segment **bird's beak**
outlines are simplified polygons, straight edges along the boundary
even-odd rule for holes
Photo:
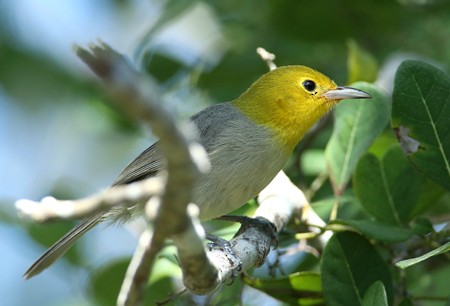
[[[336,89],[329,90],[325,92],[322,96],[326,97],[328,99],[333,100],[354,99],[363,99],[372,98],[372,96],[366,92],[363,91],[355,88],[349,87],[338,86]]]

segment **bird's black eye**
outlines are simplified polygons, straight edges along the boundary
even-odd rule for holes
[[[310,80],[305,80],[302,84],[305,89],[310,92],[314,91],[316,87],[316,83],[314,81]]]

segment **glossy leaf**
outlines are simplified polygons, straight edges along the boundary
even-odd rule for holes
[[[396,262],[396,266],[402,269],[404,269],[411,266],[423,261],[431,257],[445,253],[450,251],[450,242],[447,242],[447,243],[439,247],[434,250],[427,253],[421,256],[414,258],[401,261],[397,263]]]
[[[399,146],[392,146],[385,154],[381,161],[372,154],[366,154],[359,161],[353,177],[353,184],[354,190],[365,210],[379,221],[390,224],[400,225],[405,222],[409,221],[411,213],[419,199],[421,183],[421,176],[409,163],[402,152]]]
[[[347,225],[353,227],[357,231],[368,238],[376,239],[381,241],[388,242],[399,242],[404,241],[408,239],[412,236],[412,231],[408,229],[396,227],[374,221],[370,220],[336,220],[332,222],[331,221],[330,225],[337,224],[343,225]]]
[[[337,305],[360,305],[364,296],[371,285],[378,280],[384,284],[389,303],[393,297],[393,287],[389,269],[382,258],[368,241],[358,234],[349,232],[342,232],[334,235],[329,241],[324,251],[321,265],[323,289],[326,305],[332,306]]]
[[[344,190],[360,156],[365,153],[367,149],[388,123],[390,111],[390,107],[387,96],[381,89],[374,85],[361,82],[353,85],[353,86],[365,91],[372,95],[372,99],[366,100],[344,100],[336,107],[335,116],[335,124],[333,132],[325,151],[326,163],[333,186],[334,191],[336,195],[341,195]]]
[[[450,77],[439,69],[423,62],[417,61],[406,61],[401,64],[396,73],[393,93],[392,126],[395,130],[401,144],[411,163],[427,176],[450,191],[450,126],[449,122],[450,114]]]
[[[387,298],[385,289],[383,283],[380,281],[375,281],[369,288],[366,292],[362,301],[362,306],[388,306]]]
[[[347,64],[348,70],[348,84],[354,83],[358,81],[373,82],[376,80],[378,71],[378,66],[375,58],[368,52],[360,47],[355,40],[351,39],[347,40],[348,54]]]
[[[300,272],[284,277],[267,279],[255,278],[245,275],[243,277],[243,281],[248,285],[264,292],[282,301],[287,302],[291,305],[323,305],[324,302],[322,294],[322,286],[320,276],[318,273],[310,272]]]

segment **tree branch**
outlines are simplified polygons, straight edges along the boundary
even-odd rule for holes
[[[74,48],[77,54],[105,83],[107,92],[111,94],[112,101],[130,116],[141,119],[151,127],[155,135],[160,138],[160,147],[167,160],[167,172],[157,177],[123,186],[118,186],[84,199],[69,201],[59,201],[53,198],[45,198],[39,203],[20,199],[16,204],[20,213],[40,222],[58,219],[74,218],[89,215],[116,205],[128,205],[146,201],[146,218],[154,223],[154,231],[146,230],[141,236],[121,289],[118,300],[118,305],[138,305],[142,300],[145,287],[157,254],[163,246],[165,239],[172,238],[177,248],[185,286],[192,292],[198,294],[208,294],[214,292],[222,283],[230,281],[234,276],[235,265],[224,252],[217,250],[207,252],[203,242],[204,231],[198,220],[198,207],[191,205],[187,206],[191,199],[193,188],[198,175],[208,167],[206,154],[199,144],[192,141],[192,136],[183,132],[193,130],[185,127],[181,129],[170,113],[164,108],[155,83],[150,78],[138,73],[121,54],[116,52],[104,43],[91,46],[89,50],[78,47]],[[303,194],[288,178],[284,173],[280,172],[258,197],[260,206],[253,217],[263,217],[274,223],[279,232],[295,213],[308,204]],[[249,227],[238,232],[238,236],[230,240],[231,248],[240,260],[242,271],[262,264],[270,250],[272,238],[270,234],[259,228]],[[258,51],[272,70],[276,67],[273,62],[274,56],[263,49]]]
[[[138,73],[124,57],[102,42],[99,46],[90,46],[90,51],[78,47],[75,49],[77,54],[97,75],[105,81],[108,91],[112,96],[114,102],[123,110],[133,117],[138,118],[149,124],[156,136],[160,138],[160,147],[167,161],[167,181],[164,192],[157,204],[155,200],[148,201],[146,210],[148,218],[153,219],[154,229],[153,235],[147,230],[142,235],[137,249],[130,265],[119,296],[118,305],[136,305],[142,301],[144,289],[156,255],[162,247],[165,239],[173,235],[179,234],[190,230],[193,226],[191,219],[187,214],[187,205],[191,201],[193,189],[201,170],[206,170],[208,165],[204,162],[208,160],[205,151],[198,144],[193,141],[191,125],[186,125],[182,131],[172,115],[165,109],[159,96],[156,84],[150,78]]]
[[[274,223],[278,231],[285,227],[295,213],[299,211],[308,204],[307,200],[303,194],[289,179],[282,170],[265,189],[258,195],[258,201],[260,204],[253,217],[262,217]],[[237,236],[230,241],[231,248],[241,262],[241,273],[253,267],[262,265],[270,250],[272,239],[271,235],[259,227],[248,227]],[[225,253],[219,250],[213,250],[207,255],[218,271],[218,277],[212,282],[205,281],[197,274],[202,271],[201,264],[201,259],[197,259],[194,255],[184,260],[197,263],[193,266],[197,266],[201,269],[189,269],[183,268],[183,282],[189,291],[199,294],[208,294],[214,292],[217,288],[217,280],[221,283],[227,283],[233,279],[235,266],[228,258]],[[183,251],[179,253],[186,256]]]
[[[25,199],[18,200],[16,203],[16,208],[22,217],[28,218],[40,223],[57,220],[74,219],[80,219],[94,214],[103,210],[106,210],[114,206],[128,206],[140,202],[144,202],[154,195],[159,196],[163,192],[164,184],[162,177],[153,177],[131,184],[117,186],[85,198],[74,200],[58,200],[53,197],[45,197],[40,201],[33,201]]]

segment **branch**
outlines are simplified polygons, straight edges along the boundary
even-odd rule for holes
[[[146,201],[151,197],[157,195],[161,195],[164,186],[162,177],[152,177],[147,179],[131,184],[117,186],[85,198],[74,200],[58,200],[53,197],[45,197],[40,201],[37,202],[25,199],[18,200],[15,204],[19,214],[23,217],[28,218],[40,223],[57,220],[78,219],[93,215],[98,212],[109,209],[115,206],[129,206],[136,203]]]
[[[295,213],[299,211],[308,204],[306,199],[301,190],[296,187],[282,171],[281,171],[265,189],[258,195],[258,201],[260,204],[253,217],[262,217],[274,223],[278,231],[285,227]],[[203,272],[201,268],[200,264],[202,260],[194,255],[189,257],[185,252],[180,252],[180,256],[183,255],[185,261],[193,262],[192,266],[200,266],[198,269],[183,269],[183,282],[189,291],[199,294],[208,294],[213,292],[217,289],[218,283],[227,283],[233,280],[235,265],[227,257],[224,252],[217,250],[213,250],[207,255],[218,271],[218,277],[212,282],[208,282],[198,274]],[[269,233],[258,227],[248,227],[237,236],[230,241],[232,250],[241,262],[241,273],[253,267],[261,266],[264,262],[270,250],[272,239]]]
[[[166,238],[191,230],[193,226],[191,218],[187,214],[187,205],[191,201],[193,189],[201,170],[206,170],[208,165],[204,162],[208,160],[205,151],[192,140],[192,133],[183,133],[183,131],[192,132],[192,126],[185,126],[183,130],[179,128],[172,115],[165,109],[159,96],[156,84],[148,77],[138,73],[124,57],[102,42],[99,46],[92,46],[87,50],[78,47],[75,49],[78,56],[106,83],[108,91],[111,95],[116,105],[133,117],[138,118],[149,124],[155,134],[160,140],[160,147],[167,161],[167,182],[164,193],[159,200],[151,199],[147,204],[146,208],[147,216],[154,222],[154,232],[145,231],[142,235],[137,249],[127,272],[118,300],[118,305],[137,305],[142,301],[144,289],[154,261],[157,254],[163,246]]]
[[[275,65],[274,61],[276,57],[274,54],[269,52],[265,49],[261,47],[258,47],[256,51],[257,53],[261,58],[267,64],[269,68],[269,70],[273,70],[277,68],[276,63]]]

